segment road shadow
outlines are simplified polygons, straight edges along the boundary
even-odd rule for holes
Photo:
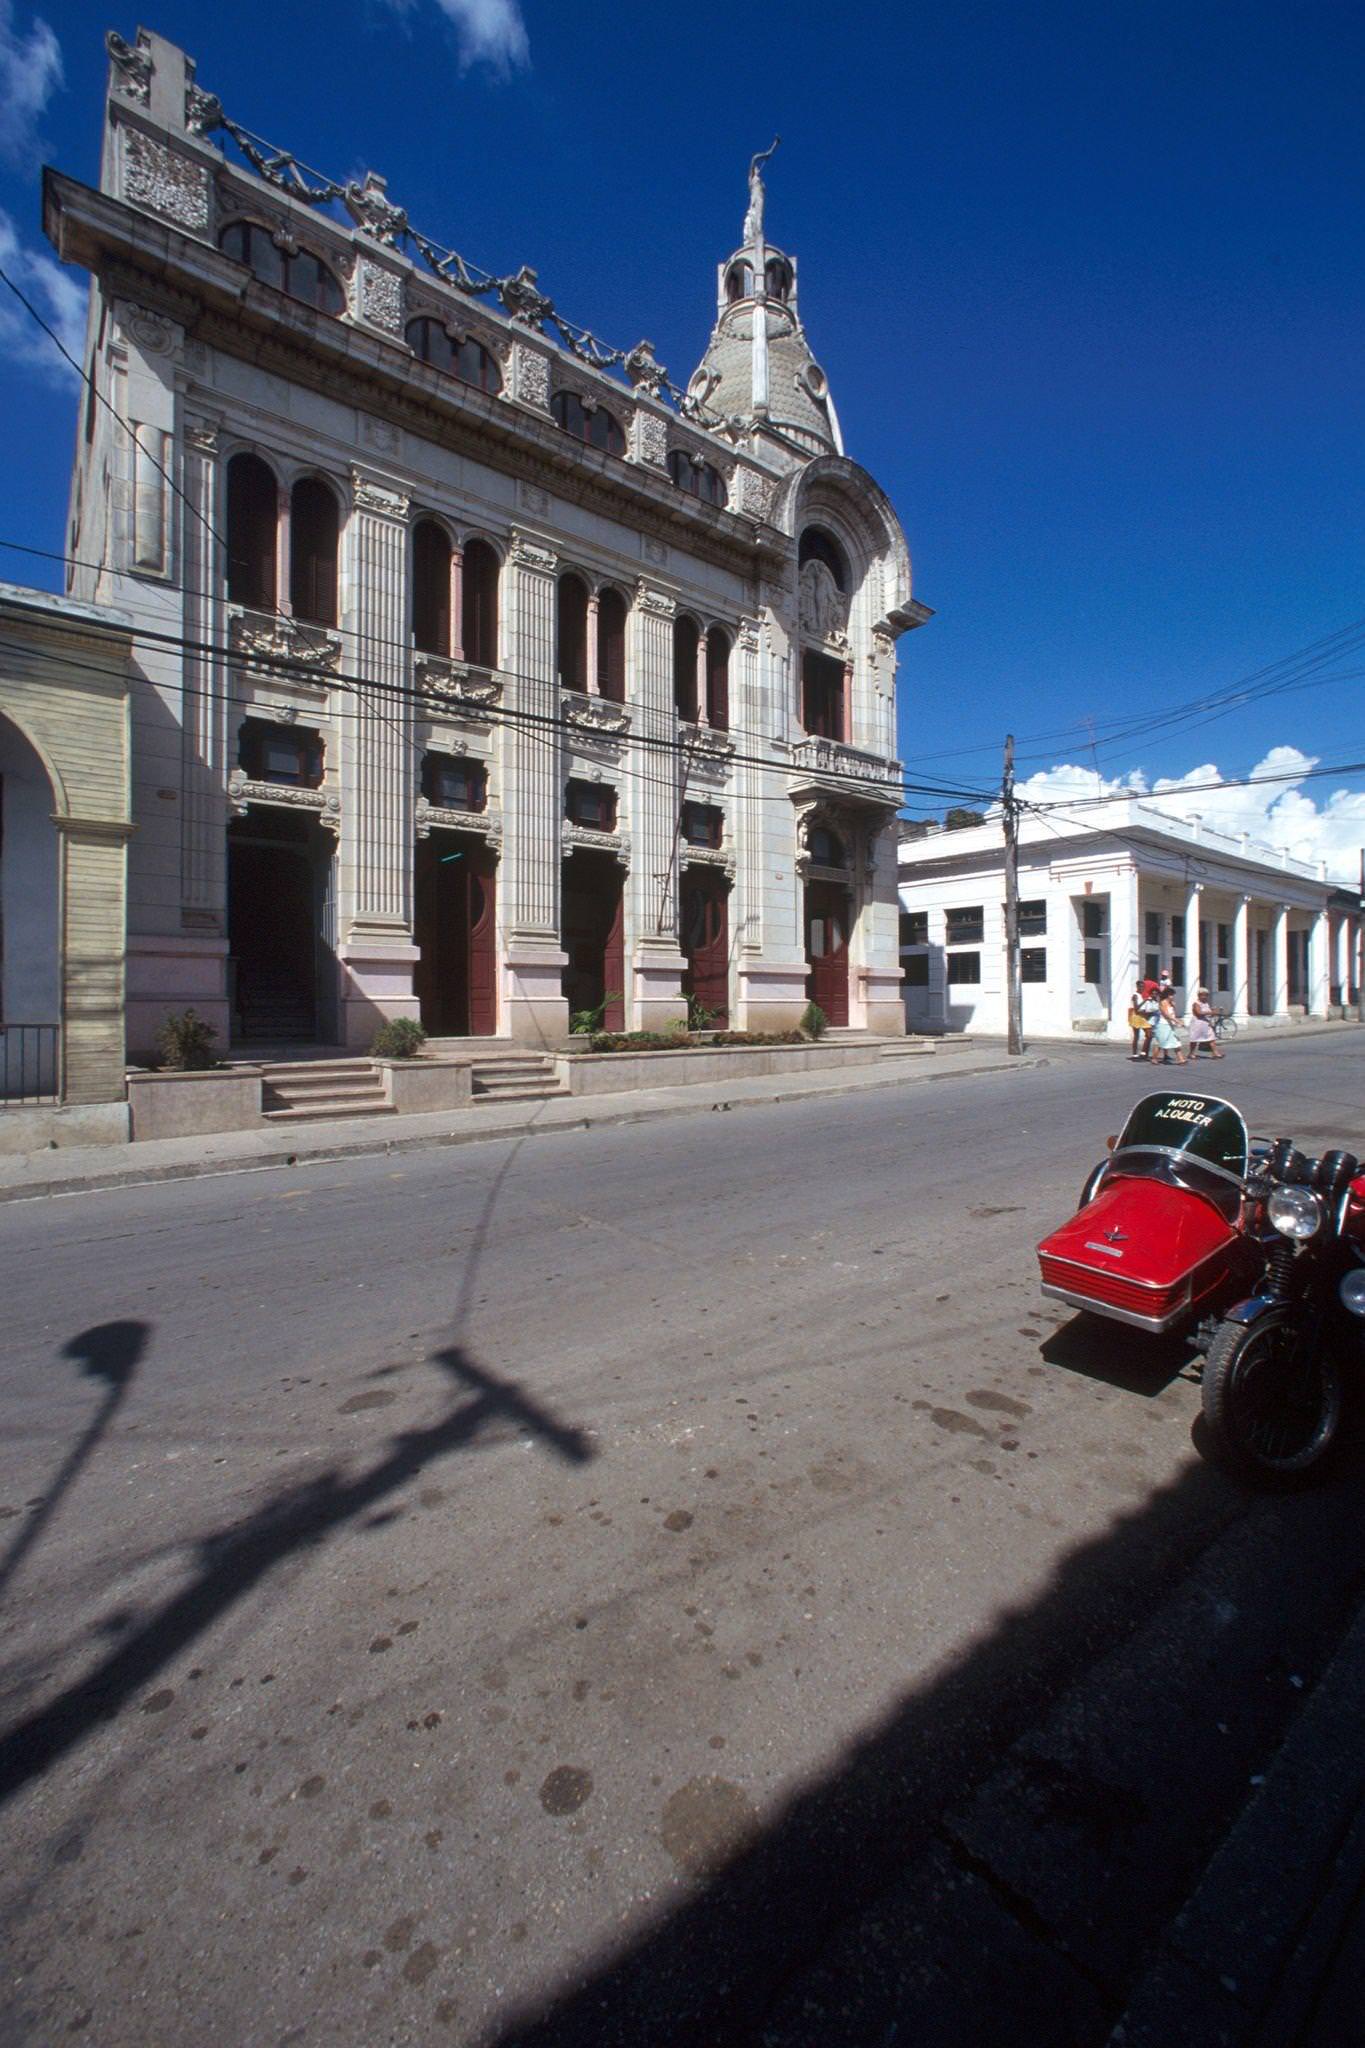
[[[10,1798],[74,1748],[97,1726],[110,1720],[173,1659],[261,1583],[283,1561],[318,1546],[364,1515],[376,1527],[373,1513],[434,1462],[467,1446],[494,1423],[510,1423],[569,1464],[587,1463],[594,1454],[587,1434],[562,1422],[514,1381],[499,1377],[453,1344],[432,1354],[432,1360],[459,1388],[458,1403],[433,1425],[396,1434],[383,1455],[354,1477],[334,1468],[298,1486],[284,1489],[248,1517],[199,1539],[191,1580],[150,1614],[137,1619],[91,1671],[0,1737],[0,1801]],[[107,1370],[114,1370],[115,1349],[100,1353]]]
[[[988,1634],[903,1697],[760,1823],[746,1790],[716,1775],[662,1788],[654,1846],[632,1845],[645,1871],[662,1850],[692,1881],[651,1926],[504,2021],[495,2048],[982,2048],[1102,2048],[1140,1971],[1278,1746],[1362,1596],[1357,1541],[1365,1487],[1359,1468],[1306,1497],[1250,1500],[1221,1473],[1191,1462],[1176,1479],[1067,1554],[1030,1604],[1002,1612]],[[1198,2033],[1165,2048],[1206,2048]]]
[[[1191,1366],[1192,1352],[1183,1337],[1158,1337],[1082,1311],[1049,1335],[1039,1347],[1039,1356],[1044,1362],[1124,1392],[1154,1398]]]
[[[91,1326],[69,1340],[60,1355],[77,1363],[84,1376],[105,1387],[103,1398],[48,1487],[40,1506],[30,1517],[0,1563],[0,1596],[4,1593],[23,1560],[35,1546],[123,1405],[152,1332],[149,1323],[129,1318]]]

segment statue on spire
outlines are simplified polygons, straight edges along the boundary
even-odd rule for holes
[[[748,175],[749,189],[749,204],[745,219],[743,233],[743,245],[748,248],[763,241],[765,192],[760,169],[775,152],[782,139],[777,135],[768,150],[755,155],[751,162]]]

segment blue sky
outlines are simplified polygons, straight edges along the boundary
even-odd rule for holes
[[[889,489],[909,537],[917,593],[938,616],[902,646],[902,747],[908,762],[985,789],[998,780],[1002,734],[1012,726],[1036,794],[1071,789],[1067,767],[1144,783],[1242,776],[1270,758],[1286,783],[1221,796],[1223,819],[1347,863],[1365,840],[1365,776],[1295,782],[1303,762],[1365,759],[1364,656],[1346,653],[1212,723],[1173,729],[1162,717],[1364,619],[1365,243],[1361,207],[1365,13],[1356,5],[969,5],[936,10],[753,0],[691,16],[612,3],[587,10],[531,0],[337,0],[325,11],[242,0],[231,10],[146,0],[145,24],[183,44],[236,119],[337,177],[374,167],[420,227],[499,272],[530,261],[563,311],[622,347],[647,334],[680,382],[702,354],[714,308],[714,267],[739,238],[748,157],[780,131],[784,144],[769,169],[769,232],[801,260],[802,314],[833,387],[849,449]],[[0,257],[54,313],[72,308],[41,260],[38,168],[43,160],[95,181],[107,26],[131,38],[138,18],[67,0],[45,30],[25,0],[0,0]],[[0,307],[0,425],[8,462],[0,538],[60,548],[75,411],[73,386],[42,366],[9,307]],[[0,575],[55,585],[58,565],[0,552]],[[1152,729],[1123,738],[1114,722],[1142,718]]]

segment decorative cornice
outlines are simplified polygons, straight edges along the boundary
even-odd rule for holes
[[[341,814],[339,796],[323,789],[313,789],[248,778],[240,768],[229,774],[227,789],[229,808],[233,815],[243,816],[251,803],[310,811],[325,830],[335,833],[340,831]]]
[[[441,709],[479,711],[499,701],[503,693],[503,678],[491,672],[429,653],[419,652],[414,656],[414,674],[416,687],[423,693],[443,699]]]
[[[684,843],[681,850],[680,861],[683,868],[699,865],[718,870],[733,880],[736,870],[736,857],[734,851],[728,848],[706,848]]]
[[[636,594],[636,610],[670,619],[676,615],[677,605],[674,597],[654,587],[641,578],[637,583]]]
[[[679,741],[689,758],[709,758],[715,760],[725,760],[734,754],[735,746],[728,734],[711,727],[684,722],[679,728]]]
[[[561,849],[566,854],[576,850],[602,851],[612,855],[623,867],[629,867],[631,854],[631,842],[628,834],[603,832],[564,820],[561,826]]]
[[[415,806],[415,832],[418,839],[428,837],[432,829],[456,830],[473,834],[482,838],[491,846],[500,847],[503,839],[503,822],[501,816],[495,813],[470,811],[433,805],[424,797],[419,796]]]

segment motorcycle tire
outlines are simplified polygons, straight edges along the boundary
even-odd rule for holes
[[[1319,1343],[1310,1352],[1294,1310],[1272,1310],[1251,1325],[1222,1322],[1206,1355],[1202,1379],[1202,1407],[1206,1427],[1222,1460],[1240,1475],[1264,1484],[1291,1484],[1325,1460],[1338,1434],[1344,1409],[1341,1373]]]

